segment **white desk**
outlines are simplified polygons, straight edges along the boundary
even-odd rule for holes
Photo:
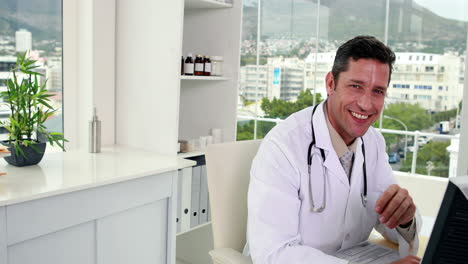
[[[428,243],[431,232],[435,222],[435,218],[433,217],[426,216],[422,216],[423,226],[422,224],[421,231],[419,237],[419,246],[418,253],[417,255],[422,258],[422,256],[423,256]],[[383,238],[379,233],[374,230],[371,234],[370,238],[369,240],[374,243],[390,248],[397,250],[398,248],[398,244],[396,244]]]
[[[47,154],[39,165],[21,168],[13,167],[0,160],[0,171],[5,171],[9,174],[0,177],[0,264],[46,264],[64,263],[71,264],[112,263],[175,263],[175,200],[177,189],[176,179],[177,169],[194,165],[193,161],[184,160],[175,156],[165,156],[124,147],[114,146],[103,148],[102,153],[92,154],[85,152],[71,152]]]

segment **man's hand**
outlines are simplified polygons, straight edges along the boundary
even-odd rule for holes
[[[398,261],[391,263],[392,264],[419,264],[421,259],[416,256],[413,256],[411,255],[406,257],[402,259],[401,259]]]
[[[380,215],[379,220],[388,227],[392,229],[399,225],[403,225],[407,224],[414,218],[416,207],[412,199],[407,190],[400,187],[396,184],[389,186],[388,188],[377,201],[375,207],[375,211]]]

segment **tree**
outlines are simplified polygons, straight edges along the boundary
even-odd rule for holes
[[[432,119],[434,123],[437,123],[441,121],[448,121],[456,118],[457,111],[456,107],[455,109],[447,110],[448,111],[443,111],[433,114]],[[459,104],[459,109],[461,112],[462,106],[462,100]]]
[[[389,104],[384,111],[384,115],[400,120],[403,123],[408,127],[408,131],[423,130],[431,127],[432,123],[430,116],[425,109],[418,104],[398,103]],[[391,134],[385,133],[384,136],[387,146],[387,150],[392,149],[396,149],[399,145],[396,143],[402,142],[406,137],[402,135]],[[404,130],[404,127],[398,122],[392,119],[384,118],[382,127],[388,129],[400,130]],[[379,127],[379,120],[372,126]]]
[[[275,118],[284,119],[293,113],[313,105],[313,95],[310,90],[306,90],[300,92],[295,102],[285,101],[275,98],[271,99],[263,98],[261,105],[262,110],[265,112],[265,118]],[[254,121],[252,120],[247,122],[243,121],[237,123],[237,141],[246,140],[250,140],[254,138]],[[257,139],[264,138],[269,131],[275,126],[275,122],[257,121]],[[320,94],[317,94],[316,103],[323,101],[323,100]]]
[[[426,167],[429,160],[434,164],[434,168],[431,172],[431,176],[448,177],[449,171],[449,163],[450,159],[449,154],[446,149],[450,145],[450,141],[443,142],[437,141],[431,141],[431,142],[423,146],[418,152],[416,164],[416,173],[426,175],[428,174]],[[399,171],[407,172],[411,172],[412,160],[412,153],[409,153],[407,159],[403,163]]]
[[[237,141],[247,140],[251,140],[254,139],[254,120],[249,120],[251,121],[238,122],[237,125]],[[261,139],[265,137],[268,132],[275,126],[275,122],[257,121],[257,139]]]
[[[400,120],[407,126],[409,131],[423,130],[428,128],[432,126],[431,116],[427,114],[426,110],[418,104],[398,103],[394,103],[387,106],[384,111],[384,115],[392,117]],[[396,121],[389,119],[384,118],[383,125],[384,128],[403,130],[403,126]]]
[[[309,89],[301,91],[297,98],[296,102],[285,101],[275,98],[274,97],[271,101],[267,98],[263,98],[261,106],[262,109],[265,113],[265,117],[270,118],[277,118],[284,119],[293,113],[294,113],[305,108],[313,105],[313,95]],[[320,94],[316,94],[316,103],[323,101],[323,100]]]

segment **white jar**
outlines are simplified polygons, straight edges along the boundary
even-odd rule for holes
[[[212,56],[211,59],[211,75],[214,76],[222,76],[223,74],[223,57],[221,56]]]

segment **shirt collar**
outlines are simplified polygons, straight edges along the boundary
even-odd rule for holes
[[[323,105],[324,114],[329,132],[332,144],[333,147],[338,157],[342,157],[346,152],[351,151],[352,151],[354,154],[356,150],[357,140],[354,140],[348,147],[342,138],[338,133],[330,122],[328,118],[327,107],[327,103],[326,101]]]

